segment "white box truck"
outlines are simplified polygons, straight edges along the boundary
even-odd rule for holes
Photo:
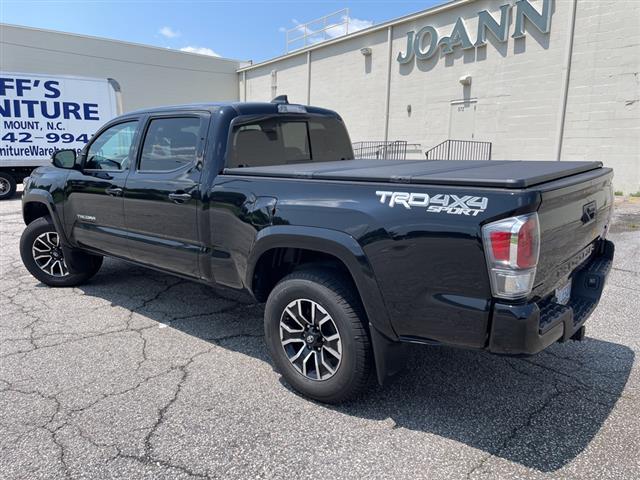
[[[59,149],[75,148],[80,151],[98,128],[108,120],[122,113],[122,104],[119,85],[116,80],[30,73],[0,72],[0,200],[11,198],[15,194],[16,186],[36,168],[49,163],[52,154]]]

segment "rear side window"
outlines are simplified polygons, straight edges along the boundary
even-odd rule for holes
[[[231,141],[230,152],[227,163],[228,167],[251,167],[354,159],[350,141],[344,125],[338,120],[334,118],[316,118],[296,120],[287,120],[276,118],[271,118],[250,123],[245,123],[233,128]]]
[[[147,130],[144,141],[140,160],[139,171],[171,171],[192,163],[195,160],[200,126],[200,117],[182,117],[180,118],[162,118],[152,119]]]

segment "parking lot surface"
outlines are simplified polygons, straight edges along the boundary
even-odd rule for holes
[[[535,357],[509,358],[458,349],[419,346],[412,350],[406,371],[384,388],[373,385],[363,398],[335,408],[303,399],[289,389],[272,368],[263,344],[261,307],[204,286],[114,260],[107,260],[100,272],[88,285],[72,289],[51,289],[37,282],[23,267],[17,249],[23,226],[18,199],[0,203],[0,479],[76,478],[388,478],[471,479],[494,478],[640,478],[640,371],[637,357],[640,346],[640,204],[619,204],[611,237],[617,243],[616,261],[600,305],[588,323],[586,341],[555,345]]]

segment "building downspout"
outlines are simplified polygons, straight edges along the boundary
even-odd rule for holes
[[[310,106],[311,84],[311,50],[307,51],[307,87],[306,104]]]
[[[563,73],[563,92],[561,105],[558,117],[558,125],[556,137],[556,160],[560,161],[562,152],[564,132],[570,80],[571,66],[573,50],[577,4],[577,0],[572,0],[569,22],[569,35],[567,48],[565,54]]]
[[[392,54],[393,26],[389,26],[387,29],[388,35],[388,59],[386,85],[385,113],[384,128],[384,141],[387,142],[388,140],[389,127],[390,107],[390,88],[392,65]]]
[[[247,88],[246,81],[247,83],[246,75],[246,71],[243,71],[242,74],[243,90],[243,94],[242,101],[246,102],[247,100]]]

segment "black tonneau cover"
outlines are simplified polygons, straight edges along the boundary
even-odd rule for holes
[[[601,168],[602,162],[542,161],[477,161],[377,160],[350,160],[343,161],[293,164],[263,167],[227,168],[223,173],[233,175],[313,179],[324,180],[384,182],[416,184],[433,184],[509,188],[525,188],[577,174]]]

